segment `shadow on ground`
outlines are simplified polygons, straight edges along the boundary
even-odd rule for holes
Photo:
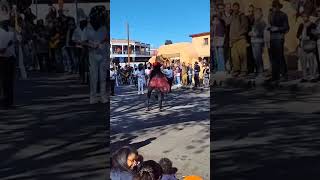
[[[261,91],[248,91],[236,89],[217,89],[211,90],[211,124],[211,164],[212,178],[220,180],[242,180],[299,179],[319,179],[320,155],[320,131],[319,112],[320,108],[314,107],[315,105],[320,103],[320,98],[319,94],[300,94],[282,91],[275,92]]]
[[[60,74],[43,74],[33,73],[28,81],[19,80],[16,85],[16,90],[15,109],[4,111],[0,111],[1,116],[0,129],[0,154],[1,158],[0,167],[0,180],[7,180],[51,179],[58,180],[87,179],[104,179],[108,176],[109,160],[108,155],[109,149],[108,144],[109,138],[108,134],[109,124],[106,119],[106,105],[89,105],[88,100],[88,87],[84,85],[79,85],[78,81],[75,76],[64,76]]]

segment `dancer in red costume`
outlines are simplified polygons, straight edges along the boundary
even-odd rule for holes
[[[162,102],[164,97],[164,93],[168,93],[170,90],[170,86],[166,77],[161,71],[161,65],[158,61],[153,64],[153,68],[150,75],[150,80],[148,84],[148,90],[147,99],[148,97],[147,106],[147,111],[149,111],[150,110],[149,103],[151,96],[152,91],[154,90],[158,92],[158,96],[159,106],[160,111],[162,111]]]

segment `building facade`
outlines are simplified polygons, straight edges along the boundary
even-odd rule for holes
[[[111,39],[110,50],[110,56],[113,61],[117,61],[121,63],[126,62],[128,62],[128,52],[130,52],[130,62],[146,62],[150,59],[151,55],[151,49],[150,44],[131,40],[129,44],[131,45],[128,49],[128,41],[123,39]]]

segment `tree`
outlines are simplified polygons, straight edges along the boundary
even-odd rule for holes
[[[173,44],[171,40],[166,40],[165,43],[165,45]]]

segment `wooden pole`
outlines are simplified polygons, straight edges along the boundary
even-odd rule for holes
[[[128,45],[128,63],[130,66],[130,44],[129,31],[129,25],[127,22],[127,31]]]

